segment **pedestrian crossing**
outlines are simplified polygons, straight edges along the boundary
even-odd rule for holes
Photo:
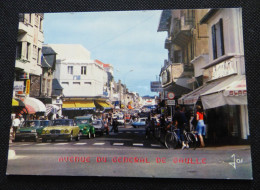
[[[162,148],[164,147],[160,144],[142,143],[138,142],[134,142],[129,144],[129,142],[111,142],[113,143],[105,142],[93,142],[89,143],[85,142],[67,143],[60,142],[57,142],[53,143],[40,143],[22,144],[17,143],[8,145],[11,147],[17,147],[34,146],[64,146],[68,145],[79,146],[85,146],[83,145],[92,146],[106,146],[107,148],[107,145],[118,146],[125,146],[142,147],[149,147],[158,148]]]

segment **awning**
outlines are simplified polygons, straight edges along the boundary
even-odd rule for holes
[[[111,109],[114,107],[112,105],[104,101],[96,101],[99,105],[105,109]]]
[[[17,106],[25,107],[25,104],[22,102],[23,101],[18,98],[12,98],[12,106],[17,107],[15,106],[19,107]]]
[[[220,79],[218,80],[217,80],[207,83],[191,92],[185,95],[178,99],[178,103],[188,105],[192,105],[196,104],[201,94],[205,93],[207,91],[212,88],[216,86],[225,80],[226,79]]]
[[[36,111],[34,112],[46,112],[46,108],[44,104],[39,100],[35,98],[29,97],[24,97],[26,98],[22,99],[25,105],[30,105],[28,106],[34,107],[32,108]]]
[[[95,110],[96,109],[95,105],[93,101],[64,101],[62,107],[63,110],[93,110],[91,109]]]
[[[217,107],[225,105],[247,105],[247,97],[246,80],[245,75],[236,75],[231,77],[230,77],[223,81],[218,85],[201,94],[201,98],[203,106],[204,109],[208,109]]]
[[[20,111],[18,115],[20,116],[24,114],[35,114],[36,113],[33,107],[27,104],[26,106],[25,104],[25,108],[24,108]]]
[[[60,109],[59,106],[52,104],[46,104],[46,115],[49,115],[50,113],[55,114],[57,114],[58,110]]]

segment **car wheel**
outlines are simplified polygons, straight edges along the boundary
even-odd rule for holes
[[[68,140],[68,142],[71,142],[73,139],[73,135],[71,133],[70,136]]]
[[[35,141],[33,142],[37,142],[38,136],[36,135],[33,140]]]
[[[47,139],[43,138],[42,137],[42,141],[43,143],[47,142]]]
[[[91,133],[89,132],[88,134],[88,138],[91,139]]]
[[[79,141],[82,134],[83,133],[79,132],[77,138],[76,136],[76,141]]]

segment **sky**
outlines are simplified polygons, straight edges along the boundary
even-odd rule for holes
[[[160,19],[161,11],[157,11],[141,11],[99,12],[65,13],[49,13],[44,15],[43,27],[44,33],[44,44],[82,44],[91,54],[91,60],[97,59],[104,63],[113,65],[114,71],[114,77],[117,82],[119,79],[125,84],[130,91],[139,93],[140,96],[149,95],[158,95],[158,93],[150,92],[150,82],[158,80],[160,71],[168,54],[166,49],[164,49],[164,43],[168,32],[157,32]]]

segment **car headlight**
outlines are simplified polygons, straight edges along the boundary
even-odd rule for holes
[[[46,134],[49,134],[51,132],[48,130],[46,130]]]
[[[88,127],[84,127],[84,130],[88,129],[86,128]]]
[[[47,132],[44,130],[43,129],[42,134],[45,134]]]
[[[30,131],[33,133],[37,132],[36,131],[36,129]]]
[[[69,130],[67,129],[66,128],[65,133],[69,133]]]
[[[64,132],[63,128],[60,132],[60,133],[64,133]]]

